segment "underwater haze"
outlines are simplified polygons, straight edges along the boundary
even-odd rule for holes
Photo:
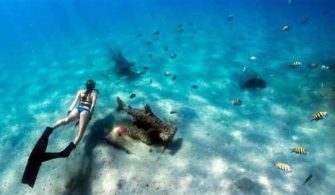
[[[335,0],[0,0],[0,90],[1,94],[0,109],[0,194],[234,194],[335,194]],[[81,141],[68,158],[44,162],[40,170],[34,188],[20,183],[30,153],[46,126],[52,125],[59,119],[65,117],[77,91],[84,88],[87,79],[95,80],[99,93],[94,114]],[[106,144],[105,135],[126,116],[115,111],[117,95],[134,108],[142,108],[147,103],[162,120],[175,122],[178,129],[171,143],[163,154],[154,146],[140,145],[130,154]],[[61,151],[72,140],[77,132],[73,123],[53,131],[47,151]],[[119,50],[128,61],[135,63],[131,68],[135,77],[128,77],[115,71],[115,64],[111,56],[111,50]],[[302,146],[308,153],[300,154],[291,149]],[[327,116],[312,120],[313,114],[327,112]]]

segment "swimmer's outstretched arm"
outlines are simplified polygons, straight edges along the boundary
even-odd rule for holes
[[[95,106],[97,97],[97,93],[96,91],[92,98],[92,103],[90,109],[91,117],[94,111]]]
[[[69,108],[68,113],[72,111],[76,105],[79,99],[79,96],[81,91],[80,89],[77,93],[77,94],[74,100]]]

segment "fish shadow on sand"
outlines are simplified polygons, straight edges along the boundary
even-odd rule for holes
[[[264,192],[264,187],[258,183],[246,177],[242,177],[244,178],[239,179],[232,183],[229,187],[229,192],[231,192],[231,194],[263,194]]]
[[[84,155],[81,161],[81,166],[77,172],[73,175],[68,178],[65,186],[65,190],[62,195],[79,194],[84,195],[88,195],[93,194],[91,185],[92,170],[94,169],[93,164],[94,166],[94,158],[93,151],[96,146],[100,144],[105,144],[106,142],[104,137],[108,130],[112,128],[114,124],[115,120],[113,114],[108,114],[105,118],[96,120],[93,124],[88,134],[85,138],[86,140],[84,148]]]
[[[183,139],[181,138],[180,138],[176,139],[176,140],[172,142],[168,148],[169,152],[169,154],[173,156],[174,155],[181,149],[183,143]]]
[[[240,73],[239,77],[239,81],[241,89],[248,89],[252,90],[259,89],[263,89],[267,87],[267,84],[265,80],[256,72],[252,70],[247,70],[245,71]]]
[[[274,142],[273,138],[271,136],[267,135],[263,135],[263,132],[259,133],[260,132],[251,132],[247,134],[246,137],[249,141],[254,143],[255,144],[263,144],[268,145]]]
[[[196,111],[193,109],[189,107],[183,107],[176,110],[178,114],[177,125],[181,130],[183,129],[187,129],[188,126],[195,120],[199,118],[199,117]]]
[[[258,183],[246,177],[242,177],[244,178],[239,179],[232,183],[229,187],[229,192],[232,194],[253,194],[257,195],[260,194],[264,194],[264,187]]]

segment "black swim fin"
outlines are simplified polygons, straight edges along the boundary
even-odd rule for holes
[[[76,146],[72,141],[63,151],[59,152],[47,152],[43,154],[42,155],[41,160],[42,158],[42,162],[48,161],[53,159],[60,158],[67,158],[70,154],[76,147]]]
[[[48,145],[48,139],[53,130],[53,128],[49,127],[47,127],[35,145],[30,155],[21,181],[23,184],[27,184],[31,187],[33,187],[35,183],[37,176],[38,172],[43,161],[43,157],[45,153],[46,149]]]
[[[21,181],[23,184],[27,184],[31,187],[34,187],[35,182],[37,178],[37,175],[39,171],[40,167],[43,162],[57,158],[67,158],[74,149],[75,149],[76,146],[72,141],[63,151],[55,153],[45,152],[48,145],[48,139],[53,130],[53,128],[47,127],[42,135],[36,144],[30,155]]]

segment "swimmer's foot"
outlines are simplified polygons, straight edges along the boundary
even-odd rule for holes
[[[41,162],[43,162],[58,158],[67,158],[69,156],[73,149],[75,149],[76,146],[72,141],[63,151],[59,152],[45,152],[45,153],[40,155]]]
[[[72,141],[64,150],[59,153],[60,157],[63,157],[64,158],[69,156],[72,151],[76,148],[76,146]]]

